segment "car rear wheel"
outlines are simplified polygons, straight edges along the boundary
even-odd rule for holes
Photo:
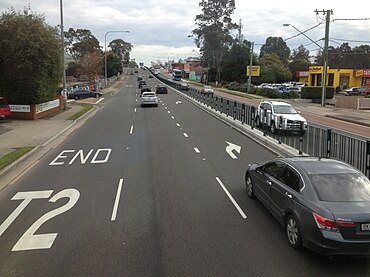
[[[73,97],[75,98],[73,99],[78,100],[79,98],[79,96],[77,95]]]
[[[99,96],[97,92],[94,96],[96,98],[100,97]]]
[[[302,246],[302,240],[300,230],[298,223],[296,219],[293,215],[289,215],[287,218],[285,226],[286,228],[286,233],[289,244],[292,248],[296,249],[300,249]]]
[[[249,198],[253,199],[255,198],[254,189],[253,183],[251,179],[250,174],[247,174],[246,177],[246,188],[247,194]]]

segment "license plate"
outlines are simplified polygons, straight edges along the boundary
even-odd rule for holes
[[[365,224],[361,224],[361,230],[364,231],[370,231],[370,223],[363,223]]]

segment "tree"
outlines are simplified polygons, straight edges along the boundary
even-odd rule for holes
[[[100,75],[101,74],[101,70],[103,65],[101,57],[96,53],[89,53],[82,57],[80,61],[81,69],[81,73],[88,76],[89,81],[94,81],[96,76]]]
[[[115,76],[119,73],[122,73],[123,68],[122,67],[122,63],[119,57],[113,52],[109,52],[107,55],[107,74],[108,78]]]
[[[133,47],[134,46],[130,43],[126,42],[121,39],[115,39],[109,43],[108,47],[112,48],[111,49],[116,55],[118,57],[126,64],[128,64],[130,60],[130,53]]]
[[[238,43],[236,40],[230,50],[226,53],[222,67],[222,76],[221,74],[222,80],[230,81],[236,81],[240,83],[246,83],[246,69],[249,64],[250,57],[251,51],[251,42],[245,41],[242,43]]]
[[[198,4],[202,9],[202,14],[197,15],[195,20],[198,27],[191,32],[196,36],[195,43],[202,53],[205,63],[210,67],[215,69],[215,80],[220,82],[221,70],[221,66],[225,53],[232,44],[233,40],[230,34],[230,31],[237,28],[237,24],[232,23],[231,15],[235,9],[235,0],[203,0]]]
[[[295,74],[297,71],[306,71],[308,70],[311,63],[309,57],[310,59],[310,52],[302,45],[300,45],[297,49],[293,49],[293,51],[291,55],[289,64],[289,68],[294,79],[295,77],[296,79]]]
[[[277,54],[273,53],[269,54],[265,54],[260,60],[261,72],[260,81],[262,82],[275,83],[279,83],[291,80],[292,76],[290,71],[284,64]]]
[[[63,60],[62,57],[62,45],[59,34],[57,29],[48,25],[45,21],[44,17],[36,14],[28,10],[23,11],[18,11],[11,9],[0,16],[0,35],[1,39],[0,48],[0,68],[3,69],[0,75],[0,88],[1,92],[8,100],[11,104],[37,104],[55,99],[57,88],[61,80]]]
[[[66,44],[66,48],[69,53],[74,59],[75,61],[79,61],[83,57],[90,53],[96,53],[102,56],[102,51],[98,41],[94,35],[92,35],[91,31],[86,29],[75,29],[71,28],[66,32],[64,32],[65,36],[67,40]]]
[[[290,55],[290,50],[285,41],[280,37],[268,37],[265,44],[261,46],[260,55],[260,60],[264,55],[274,53],[282,60],[284,64],[288,64],[288,60]]]
[[[76,78],[82,73],[82,71],[80,63],[74,62],[70,62],[69,64],[68,62],[68,67],[66,69],[66,76],[72,76]]]

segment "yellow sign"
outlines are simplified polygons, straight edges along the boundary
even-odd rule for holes
[[[252,66],[252,72],[251,76],[260,76],[260,66]],[[250,76],[250,66],[247,66],[247,74],[245,75]]]

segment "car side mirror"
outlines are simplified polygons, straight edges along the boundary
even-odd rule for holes
[[[256,172],[262,174],[263,173],[262,166],[260,166],[256,168]]]

